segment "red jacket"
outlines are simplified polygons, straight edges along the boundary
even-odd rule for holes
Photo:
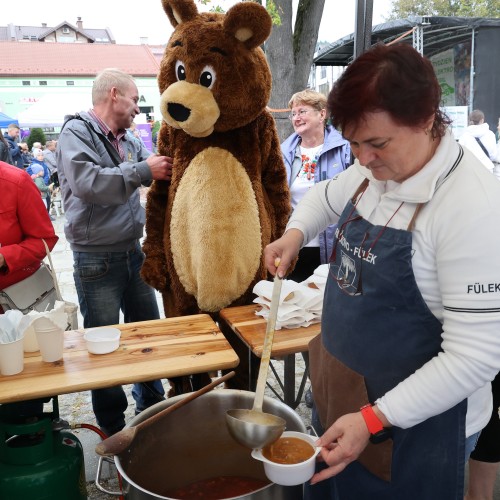
[[[53,248],[58,240],[38,188],[28,174],[20,169],[0,161],[0,253],[4,256],[6,267],[0,268],[0,290],[24,279],[34,273],[40,266],[41,261],[46,254],[42,239],[46,240],[49,250]]]

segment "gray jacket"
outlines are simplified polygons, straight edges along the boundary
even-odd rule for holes
[[[147,150],[131,140],[125,134],[122,144],[125,154],[125,161],[121,160],[120,156],[111,143],[88,113],[83,112],[66,120],[59,137],[56,157],[58,173],[66,216],[65,235],[74,251],[90,252],[123,251],[131,249],[142,235],[145,221],[145,212],[140,203],[139,187],[143,184],[149,184],[152,179],[151,171],[145,160],[150,154]]]
[[[43,150],[44,160],[49,169],[51,175],[55,173],[57,170],[57,165],[56,156],[54,152],[48,149]]]

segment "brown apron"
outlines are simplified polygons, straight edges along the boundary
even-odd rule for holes
[[[327,429],[340,417],[346,414],[358,412],[361,407],[369,402],[364,378],[339,361],[324,348],[320,334],[309,343],[310,366],[310,376],[312,384],[315,403],[323,429]],[[390,481],[391,477],[392,447],[392,440],[391,439],[376,445],[369,443],[358,459],[370,472],[384,480]]]

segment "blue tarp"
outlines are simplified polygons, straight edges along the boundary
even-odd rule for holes
[[[18,120],[10,117],[5,114],[1,112],[0,113],[0,127],[2,128],[6,128],[9,124],[13,123],[18,124]]]

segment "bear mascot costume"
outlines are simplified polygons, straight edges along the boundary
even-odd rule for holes
[[[264,7],[252,2],[241,2],[232,7],[225,13],[199,13],[193,0],[162,0],[163,7],[174,29],[162,59],[158,80],[161,97],[160,107],[163,120],[158,136],[158,153],[174,158],[171,181],[154,181],[149,191],[146,210],[146,237],[143,247],[146,257],[142,272],[142,277],[162,294],[166,317],[207,312],[217,321],[219,311],[225,307],[251,303],[254,284],[268,276],[262,256],[264,247],[283,233],[291,211],[289,191],[274,120],[266,108],[271,89],[271,73],[261,46],[270,33],[273,22]],[[229,331],[223,331],[244,362],[247,357]],[[240,383],[230,385],[242,388]]]

